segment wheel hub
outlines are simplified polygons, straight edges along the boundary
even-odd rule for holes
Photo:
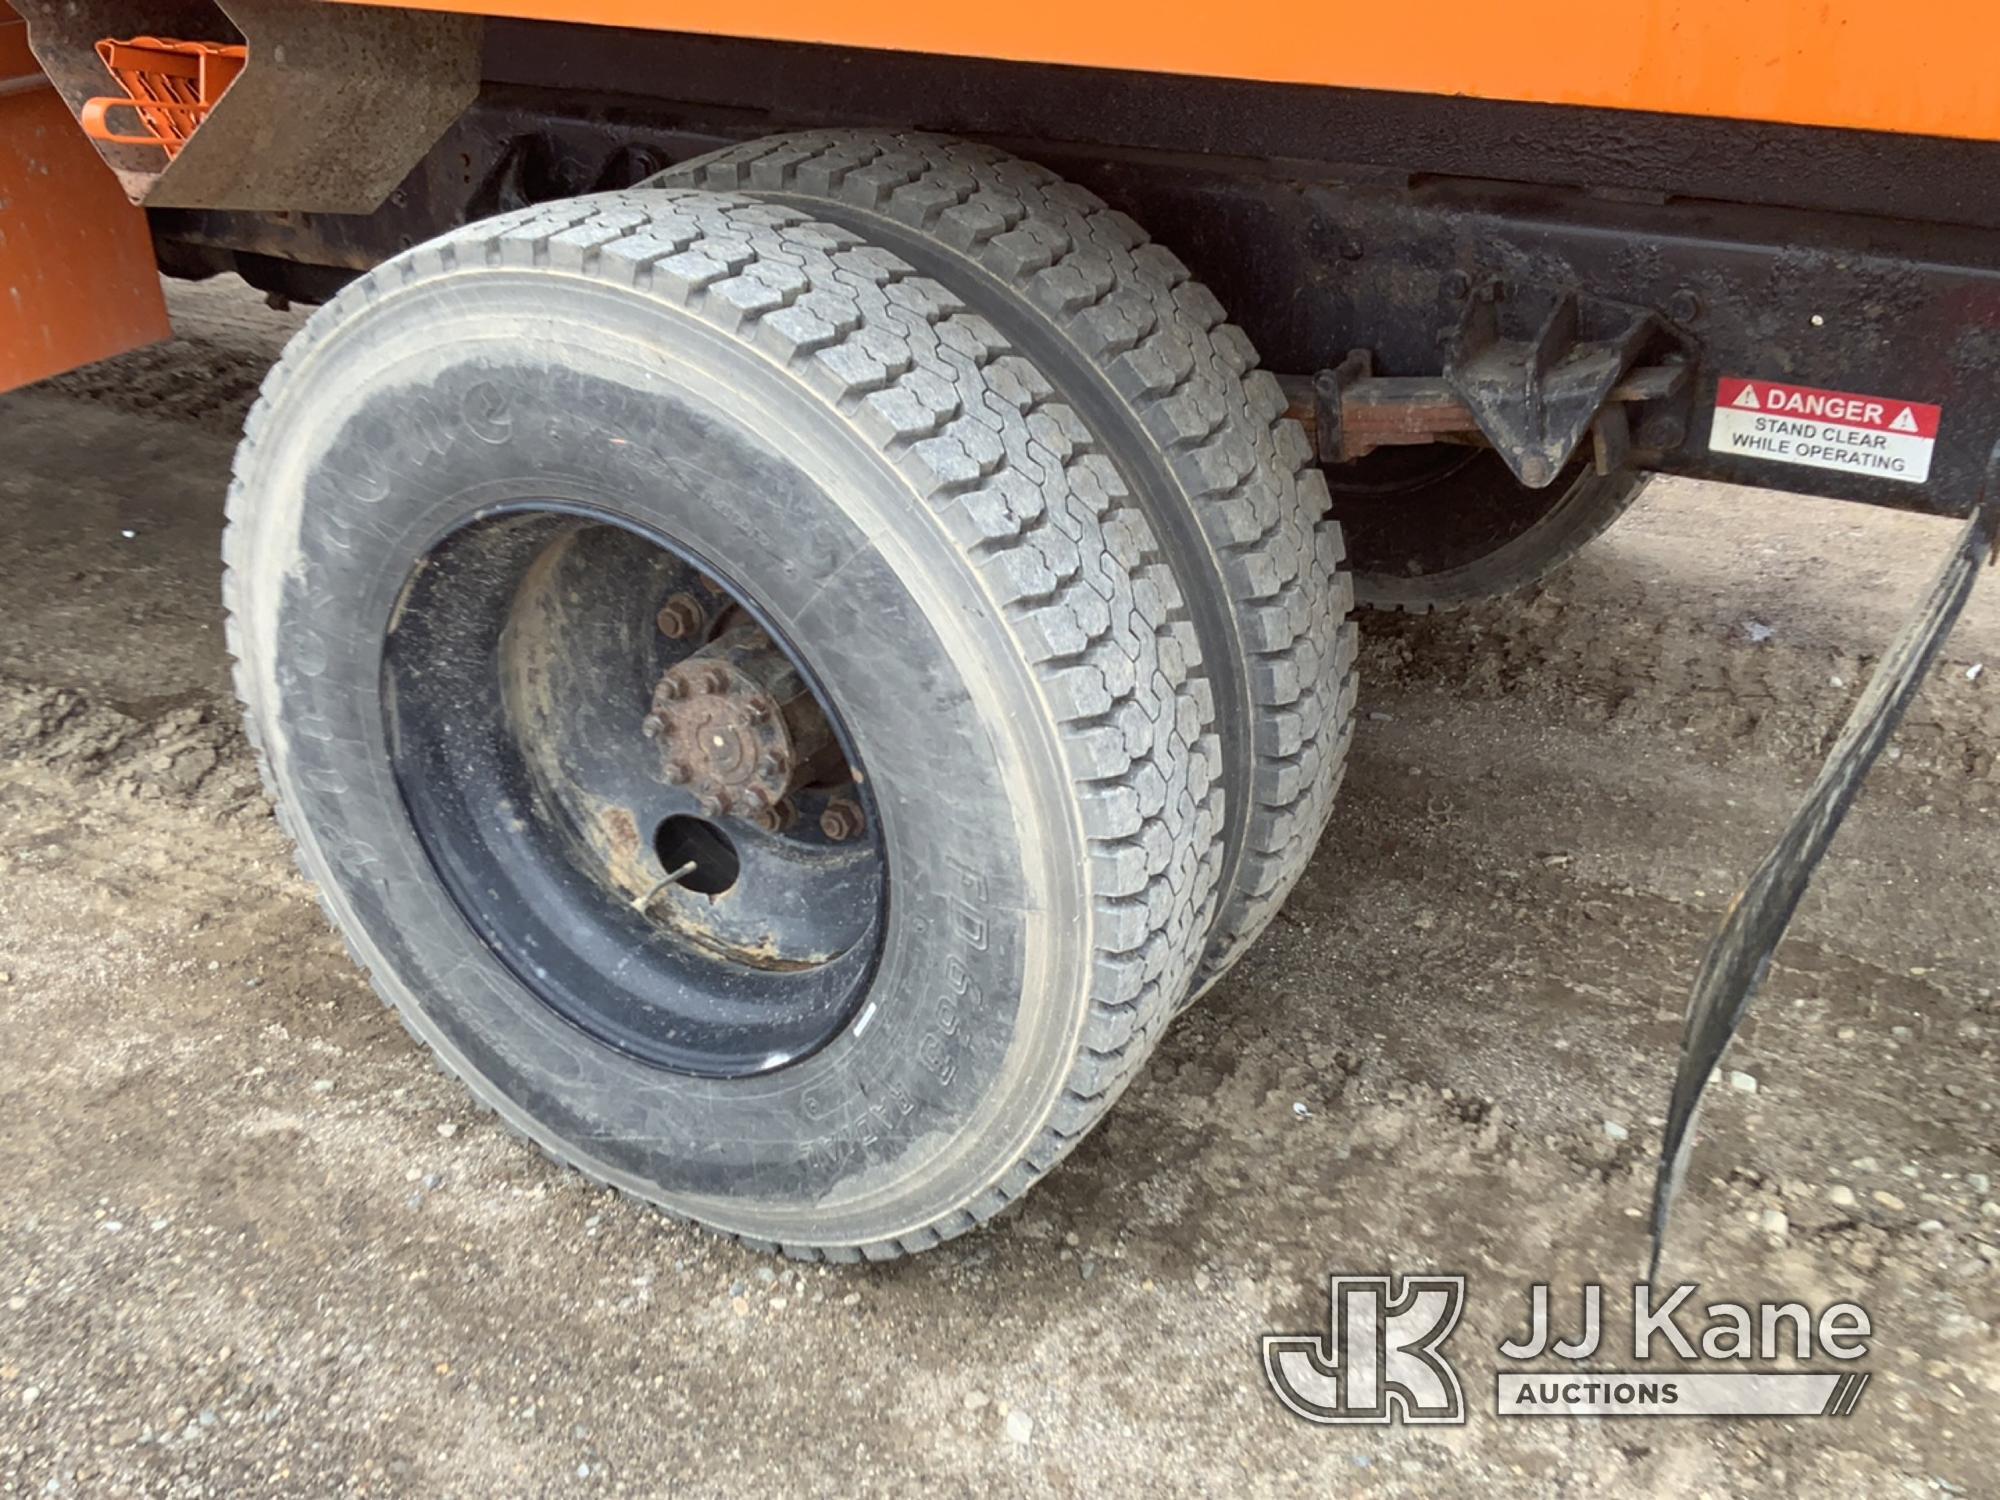
[[[753,622],[735,623],[707,645],[664,672],[655,688],[642,731],[658,742],[665,780],[686,790],[709,816],[735,815],[769,828],[782,821],[781,803],[830,752],[837,756],[832,733],[814,698],[782,650]]]
[[[541,1001],[599,1039],[663,1068],[712,1078],[764,1074],[810,1054],[846,1026],[866,993],[885,929],[887,861],[871,791],[845,730],[782,635],[762,622],[748,596],[711,564],[679,553],[670,539],[593,513],[532,503],[469,520],[434,544],[406,587],[410,602],[388,648],[398,783],[412,822],[460,911]]]

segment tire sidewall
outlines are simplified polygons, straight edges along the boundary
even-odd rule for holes
[[[927,502],[833,407],[740,338],[659,300],[578,277],[498,271],[413,278],[391,294],[343,298],[317,315],[286,390],[268,394],[239,470],[239,638],[254,718],[306,864],[369,967],[413,1028],[510,1123],[594,1174],[729,1231],[776,1241],[883,1241],[951,1212],[1022,1157],[1057,1102],[1086,1017],[1091,945],[1085,848],[1057,741],[1018,646]],[[491,508],[540,500],[576,504],[671,536],[749,590],[825,686],[870,772],[890,863],[889,921],[872,992],[849,1028],[809,1059],[755,1078],[719,1081],[661,1072],[593,1040],[552,1013],[482,944],[451,902],[408,821],[391,769],[381,690],[383,641],[412,565],[444,532]]]

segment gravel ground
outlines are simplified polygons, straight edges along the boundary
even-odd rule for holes
[[[1838,844],[1726,1066],[1747,1076],[1708,1106],[1668,1270],[1717,1296],[1861,1301],[1875,1325],[1867,1398],[1845,1421],[1499,1421],[1490,1410],[1497,1341],[1519,1330],[1528,1283],[1628,1285],[1642,1271],[1650,1162],[1688,978],[1729,894],[1782,824],[1868,667],[1952,537],[1952,524],[1748,491],[1659,483],[1623,524],[1538,594],[1446,618],[1369,624],[1363,722],[1342,807],[1302,886],[1257,952],[1172,1034],[1106,1126],[1015,1213],[903,1265],[802,1269],[721,1243],[587,1185],[477,1115],[379,1005],[320,918],[273,825],[229,701],[218,601],[221,500],[232,438],[263,369],[296,321],[226,284],[174,288],[177,342],[0,400],[0,1442],[0,1494],[974,1494],[1982,1494],[2000,1465],[2000,1206],[1994,1192],[2000,838],[2000,586],[1988,582]],[[1474,1408],[1464,1428],[1311,1428],[1282,1412],[1259,1375],[1257,1334],[1324,1326],[1329,1271],[1464,1271],[1472,1294],[1452,1346]]]

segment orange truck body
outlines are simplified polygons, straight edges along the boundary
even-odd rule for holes
[[[1015,0],[1005,5],[914,6],[907,0],[764,0],[743,8],[674,0],[414,0],[409,8],[1063,65],[1573,105],[2000,141],[2000,5],[1991,0],[1933,0],[1907,7],[1876,0],[1642,0],[1616,7],[1594,0],[1442,0],[1407,6],[1277,0],[1223,6],[1179,0],[1156,4]]]
[[[169,330],[145,215],[127,200],[116,179],[82,134],[60,96],[45,83],[27,45],[25,24],[0,2],[0,390],[13,388],[165,337]]]
[[[2000,143],[2000,4],[1993,0],[1932,0],[1922,7],[1896,7],[1879,0],[1649,0],[1609,10],[1598,0],[1439,0],[1422,7],[1330,5],[1323,0],[1265,0],[1229,7],[1192,3],[1079,5],[1073,0],[1016,0],[1007,6],[913,6],[906,0],[766,0],[743,8],[656,0],[410,0],[405,9],[1137,72],[1576,106]],[[26,25],[0,0],[0,391],[165,336],[166,319],[151,266],[146,218],[125,199],[28,51]],[[295,0],[302,7],[359,0]]]

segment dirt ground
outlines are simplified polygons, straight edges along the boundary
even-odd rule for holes
[[[903,1265],[807,1270],[742,1251],[591,1187],[504,1133],[433,1069],[362,982],[293,870],[262,796],[227,693],[216,552],[231,441],[264,368],[296,320],[224,284],[174,290],[180,340],[0,402],[0,1494],[977,1494],[1993,1494],[2000,1465],[2000,1208],[1993,1185],[2000,1032],[2000,582],[1990,578],[1832,855],[1727,1066],[1755,1078],[1711,1098],[1667,1270],[1715,1295],[1861,1301],[1873,1318],[1872,1387],[1844,1421],[1502,1421],[1491,1413],[1496,1342],[1519,1329],[1529,1283],[1628,1285],[1642,1273],[1650,1164],[1687,983],[1720,909],[1788,814],[1827,738],[1952,535],[1953,524],[1754,492],[1659,483],[1617,529],[1538,594],[1439,620],[1368,625],[1364,718],[1337,820],[1281,921],[1229,981],[1165,1039],[1148,1074],[1074,1159],[994,1226]],[[1464,1271],[1470,1306],[1450,1345],[1472,1401],[1469,1426],[1314,1429],[1282,1411],[1260,1377],[1257,1335],[1324,1327],[1329,1271]]]

